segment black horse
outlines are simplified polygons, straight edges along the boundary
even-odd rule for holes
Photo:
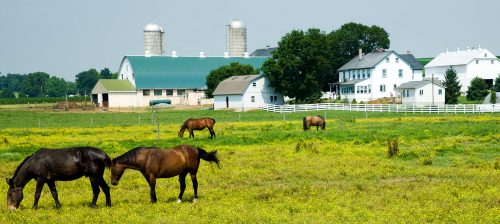
[[[37,208],[42,189],[46,182],[49,187],[57,208],[61,207],[58,198],[55,181],[65,181],[74,180],[84,176],[89,177],[93,192],[93,198],[90,206],[95,207],[100,191],[99,187],[101,187],[106,197],[106,206],[110,207],[111,203],[109,187],[103,178],[104,169],[111,167],[111,158],[99,149],[91,147],[73,147],[75,148],[55,149],[41,149],[24,159],[17,168],[12,178],[6,178],[9,188],[7,196],[7,209],[14,210],[18,208],[23,198],[23,189],[28,182],[32,179],[36,179],[36,188],[33,208]]]

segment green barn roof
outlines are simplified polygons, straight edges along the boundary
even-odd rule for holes
[[[135,92],[136,90],[135,88],[129,80],[108,79],[99,79],[98,81],[92,90],[93,95],[94,94],[100,93],[119,92]]]
[[[153,56],[149,57],[143,56],[125,56],[124,61],[128,60],[131,65],[134,76],[136,88],[139,89],[206,89],[206,78],[211,71],[225,65],[228,65],[233,62],[237,62],[241,64],[249,64],[258,70],[269,57],[252,57],[248,58],[242,57],[232,57],[228,58],[220,57],[181,57],[159,56]]]

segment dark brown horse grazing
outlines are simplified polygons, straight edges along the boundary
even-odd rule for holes
[[[303,125],[304,131],[306,131],[312,126],[317,126],[317,130],[318,130],[320,126],[322,130],[324,130],[326,125],[326,121],[325,120],[322,116],[318,115],[314,116],[305,116],[303,119]]]
[[[181,127],[181,128],[178,134],[179,137],[183,137],[183,135],[186,129],[190,132],[190,137],[194,138],[194,135],[193,130],[202,130],[206,128],[208,128],[210,132],[210,136],[212,140],[214,136],[215,138],[215,132],[213,129],[214,126],[216,121],[212,118],[204,117],[205,118],[194,119],[196,118],[191,118],[187,119]]]
[[[93,192],[93,198],[90,206],[94,208],[100,192],[99,187],[101,187],[106,197],[106,206],[111,207],[109,188],[103,177],[105,167],[110,167],[112,159],[99,149],[91,147],[73,147],[75,148],[55,149],[41,149],[26,158],[17,168],[12,178],[6,178],[9,188],[7,196],[7,209],[14,210],[18,208],[23,198],[23,189],[28,182],[32,179],[36,179],[36,188],[33,208],[37,208],[42,189],[46,182],[49,187],[57,208],[61,208],[56,188],[55,181],[65,181],[74,180],[84,176],[89,177]]]
[[[150,148],[140,147],[135,148],[124,154],[112,160],[111,177],[111,184],[117,185],[125,169],[128,168],[140,171],[150,186],[150,194],[151,202],[155,203],[157,200],[155,188],[157,178],[170,178],[178,175],[180,184],[180,193],[177,202],[181,202],[184,191],[186,187],[185,178],[188,173],[190,174],[194,190],[194,202],[198,199],[197,190],[198,184],[196,176],[200,162],[200,158],[206,161],[213,162],[219,166],[219,159],[217,156],[217,151],[207,152],[202,149],[187,145],[180,145],[170,149],[163,149],[151,147]]]

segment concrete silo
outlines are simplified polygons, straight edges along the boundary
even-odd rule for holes
[[[144,55],[149,56],[153,56],[164,55],[164,43],[163,36],[164,32],[163,28],[155,24],[151,23],[147,24],[144,28]]]
[[[232,20],[228,26],[227,24],[227,51],[229,52],[229,56],[233,56],[240,57],[244,56],[247,51],[247,45],[246,28],[240,20]]]

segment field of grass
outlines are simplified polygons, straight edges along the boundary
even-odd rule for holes
[[[324,223],[341,222],[380,223],[421,222],[500,223],[500,114],[432,114],[409,114],[326,112],[302,113],[282,115],[259,111],[242,113],[223,111],[169,111],[154,113],[56,113],[13,111],[0,111],[0,177],[10,177],[23,158],[41,147],[60,147],[89,145],[101,148],[113,158],[137,146],[152,146],[169,147],[181,144],[188,144],[219,152],[221,159],[221,169],[202,161],[198,174],[199,188],[199,201],[192,204],[193,192],[189,176],[183,203],[175,203],[179,185],[176,178],[157,180],[158,203],[153,205],[149,201],[149,187],[139,172],[131,170],[126,171],[119,185],[111,187],[112,207],[106,209],[102,193],[96,209],[88,208],[92,194],[88,179],[57,183],[62,209],[56,209],[48,188],[44,187],[38,210],[32,210],[35,182],[30,182],[25,189],[20,209],[10,213],[5,207],[0,210],[0,223],[31,223],[40,222],[83,223],[145,223],[187,223],[192,222],[215,223]],[[185,118],[211,116],[217,120],[215,127],[217,137],[210,141],[208,130],[195,132],[196,139],[178,138],[177,131]],[[318,113],[327,117],[327,130],[302,132],[301,116]],[[387,157],[387,141],[398,138],[400,154],[392,158]],[[157,134],[153,119],[160,122],[160,140]],[[0,192],[7,192],[7,184],[0,184]],[[6,205],[6,197],[1,196],[0,204]],[[104,178],[109,182],[109,170]]]

